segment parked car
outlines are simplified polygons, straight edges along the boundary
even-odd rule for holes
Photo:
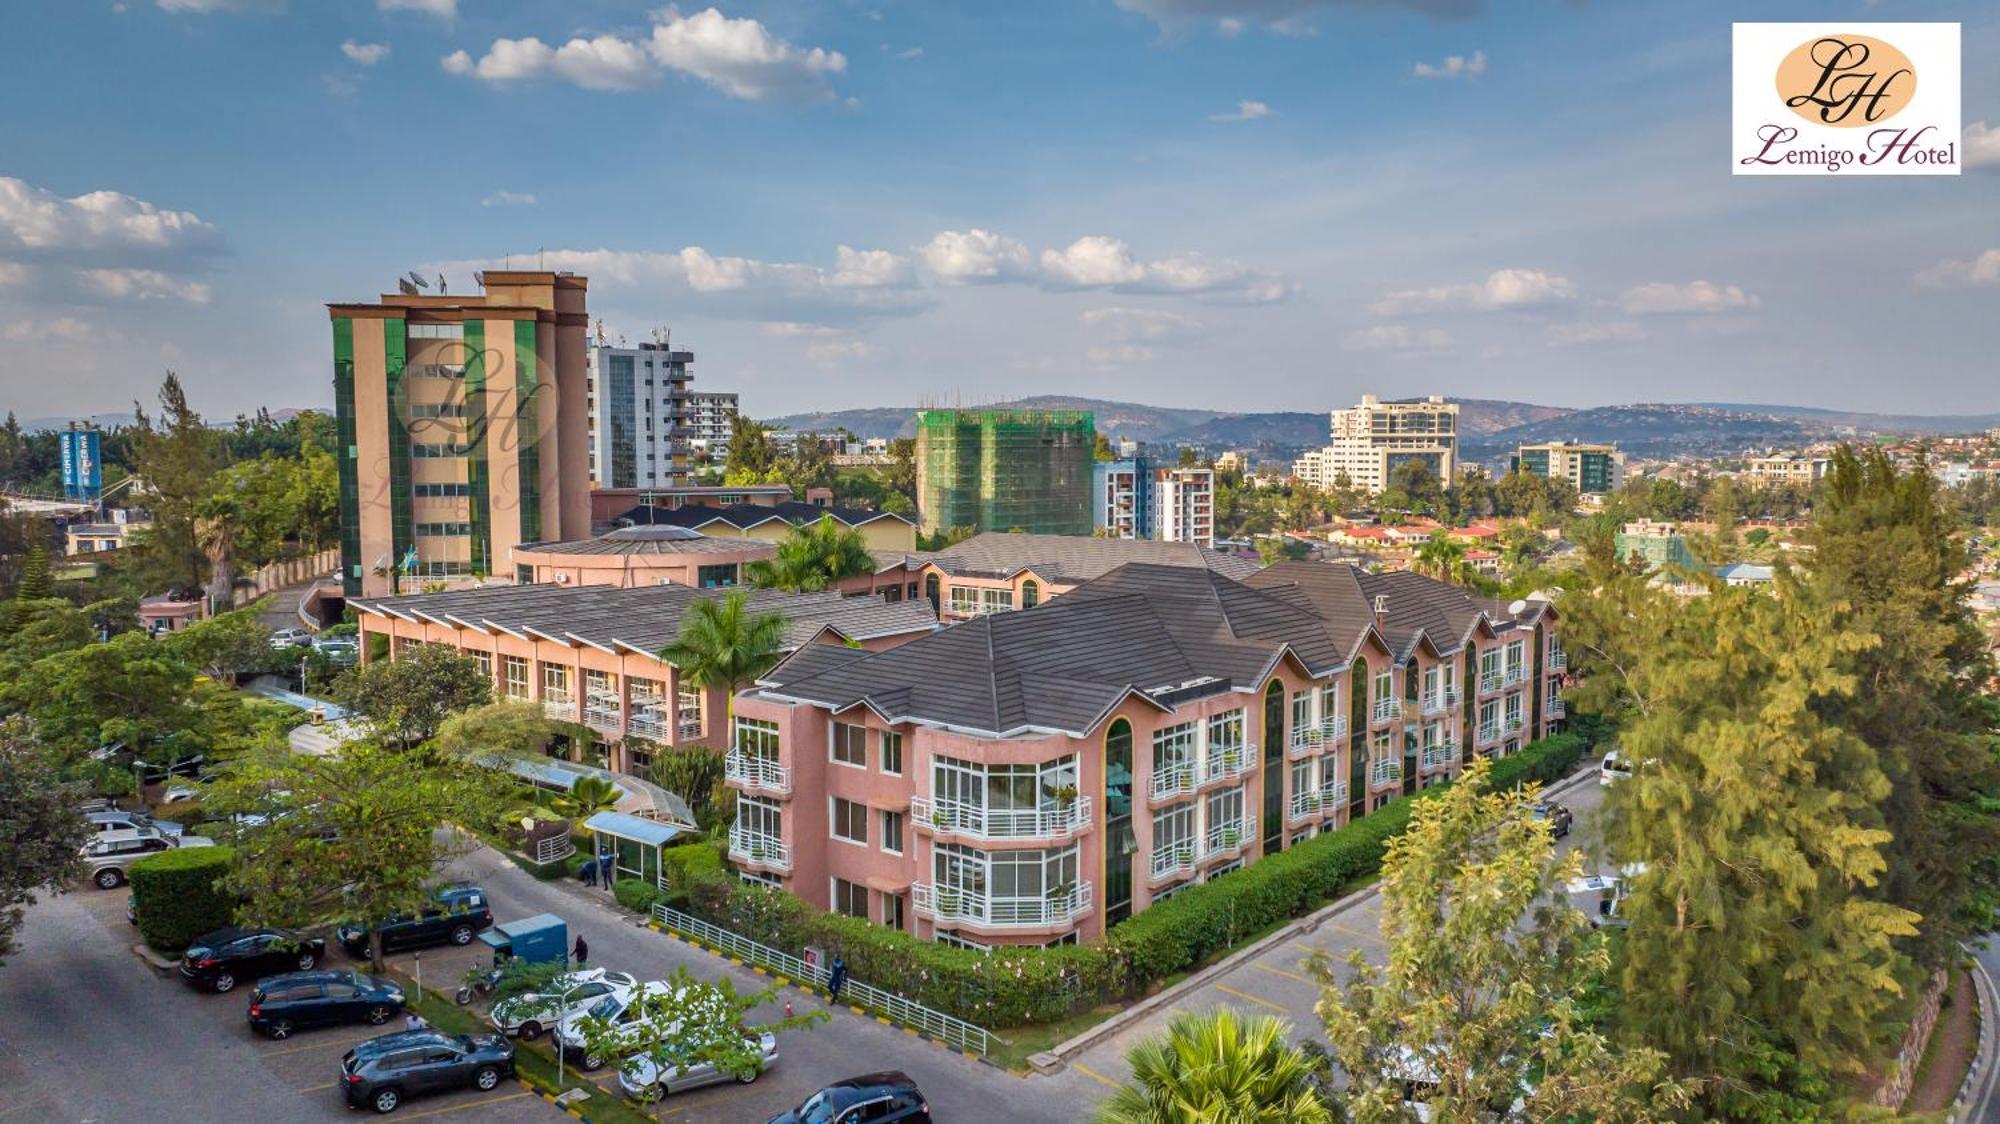
[[[356,1022],[382,1026],[403,1009],[406,1001],[404,991],[391,981],[351,970],[289,972],[260,980],[254,987],[246,1016],[252,1029],[276,1039],[285,1039],[298,1030]]]
[[[1553,837],[1559,839],[1566,837],[1573,827],[1573,813],[1564,806],[1553,801],[1544,800],[1537,803],[1531,813],[1533,819],[1550,823]]]
[[[344,1097],[348,1107],[367,1107],[383,1114],[391,1113],[411,1096],[468,1088],[488,1092],[513,1073],[513,1047],[503,1035],[450,1035],[430,1029],[389,1034],[362,1042],[342,1056],[341,1069]]]
[[[431,903],[415,917],[394,917],[381,925],[384,951],[432,946],[445,943],[468,945],[478,932],[491,927],[493,918],[486,896],[480,886],[454,885],[437,890]],[[352,956],[359,958],[369,955],[370,929],[363,925],[342,925],[335,934],[343,948]]]
[[[546,1030],[607,995],[622,991],[627,992],[638,986],[638,981],[628,973],[607,971],[603,969],[588,969],[559,977],[550,983],[548,991],[511,996],[495,1004],[490,1016],[493,1026],[503,1033],[533,1041]]]
[[[271,928],[253,929],[227,928],[199,936],[184,953],[179,974],[188,984],[225,994],[241,982],[249,982],[280,973],[312,970],[325,958],[324,938],[304,937]]]
[[[181,836],[184,832],[184,826],[173,821],[156,820],[141,811],[113,810],[86,812],[86,819],[100,835],[135,829],[155,829],[167,836]]]
[[[358,641],[352,636],[319,637],[313,641],[313,647],[333,663],[352,663],[358,660],[360,651]]]
[[[721,1071],[706,1061],[684,1065],[676,1060],[671,1047],[664,1046],[658,1051],[641,1053],[625,1061],[619,1071],[619,1085],[629,1095],[640,1098],[657,1097],[732,1080],[748,1084],[769,1069],[779,1057],[775,1034],[764,1032],[746,1038],[744,1042],[760,1054],[758,1069],[746,1077],[738,1077]]]
[[[1629,779],[1632,774],[1631,765],[1614,749],[1605,755],[1600,764],[1599,782],[1601,786],[1608,787],[1622,780]]]
[[[292,627],[274,630],[269,638],[270,647],[275,650],[284,650],[289,648],[311,646],[313,639],[312,634],[304,629]]]
[[[637,1049],[641,1017],[638,1000],[644,995],[667,995],[671,985],[663,981],[652,981],[626,990],[610,992],[583,1010],[573,1012],[559,1023],[554,1032],[557,1048],[563,1051],[584,1071],[596,1071],[611,1061],[620,1060]],[[595,1018],[610,1024],[617,1039],[632,1044],[622,1051],[609,1054],[595,1052],[587,1045],[580,1027],[586,1018]],[[670,1037],[674,1027],[662,1027],[662,1037]]]
[[[897,1121],[901,1124],[930,1124],[931,1120],[926,1099],[912,1079],[900,1071],[887,1071],[850,1078],[829,1085],[813,1094],[793,1110],[771,1118],[766,1124],[854,1124]]]
[[[200,783],[186,782],[176,782],[166,786],[159,803],[165,805],[200,800],[203,796],[205,791]]]
[[[125,883],[130,864],[148,856],[177,847],[212,846],[214,841],[206,837],[192,836],[168,837],[156,830],[105,833],[85,844],[82,853],[89,879],[101,889],[113,889]]]

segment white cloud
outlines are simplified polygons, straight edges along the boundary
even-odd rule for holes
[[[1932,287],[1959,287],[2000,283],[2000,249],[1988,249],[1972,260],[1948,260],[1940,262],[1918,273],[1915,279],[1919,284]]]
[[[902,287],[914,283],[914,276],[908,259],[889,251],[877,250],[856,250],[843,244],[836,247],[836,267],[827,282],[835,287],[854,288]]]
[[[25,342],[82,342],[91,338],[92,330],[88,324],[73,318],[62,317],[47,321],[21,320],[10,323],[0,330],[0,337],[10,341]]]
[[[960,284],[1016,280],[1030,277],[1033,272],[1033,261],[1028,247],[1019,241],[981,229],[975,228],[967,231],[942,231],[920,250],[920,256],[926,268],[941,280],[950,284]]]
[[[1418,329],[1407,325],[1396,324],[1392,325],[1376,325],[1351,332],[1342,341],[1343,350],[1359,353],[1387,353],[1408,354],[1443,351],[1455,346],[1455,340],[1447,333],[1439,329]]]
[[[1086,349],[1085,355],[1087,362],[1094,366],[1104,367],[1146,362],[1156,357],[1157,353],[1154,348],[1133,344],[1093,346]]]
[[[898,60],[911,61],[922,58],[926,52],[920,45],[902,50],[895,55]]]
[[[455,20],[457,14],[456,5],[457,0],[377,0],[377,9],[382,12],[401,11],[414,11],[429,14],[448,21]]]
[[[797,103],[832,99],[830,79],[846,69],[845,55],[821,48],[800,48],[771,34],[758,19],[730,19],[713,7],[686,17],[670,8],[656,14],[656,22],[646,37],[635,41],[608,34],[570,40],[556,48],[535,37],[497,39],[478,60],[462,49],[442,58],[446,72],[500,83],[553,77],[592,90],[629,91],[652,85],[668,70],[696,77],[730,96],[745,100]]]
[[[1965,164],[1969,167],[2000,166],[2000,127],[1992,127],[1985,119],[1965,126],[1962,132]]]
[[[808,346],[806,350],[807,356],[816,363],[831,365],[844,361],[864,359],[879,353],[881,349],[864,341],[856,340],[844,340],[816,343]]]
[[[1425,289],[1391,292],[1369,308],[1376,316],[1390,317],[1440,310],[1492,311],[1540,306],[1572,300],[1576,295],[1575,287],[1567,278],[1534,269],[1502,269],[1491,274],[1482,282],[1438,286]]]
[[[1620,297],[1620,303],[1625,312],[1632,315],[1649,315],[1683,313],[1711,313],[1754,310],[1760,306],[1760,299],[1733,285],[1718,285],[1703,279],[1683,284],[1660,282],[1644,284],[1627,289]]]
[[[1244,99],[1239,101],[1237,110],[1233,112],[1209,114],[1208,120],[1222,123],[1250,121],[1272,116],[1273,112],[1266,103],[1256,100]]]
[[[1059,287],[1090,288],[1105,288],[1138,283],[1147,278],[1146,268],[1136,260],[1125,242],[1107,236],[1091,235],[1079,238],[1062,250],[1044,249],[1040,256],[1041,269],[1049,282]]]
[[[1550,324],[1546,330],[1549,343],[1566,346],[1625,343],[1640,341],[1650,336],[1641,324],[1629,321],[1610,321],[1612,322]]]
[[[156,0],[157,6],[163,11],[182,14],[211,14],[227,12],[282,11],[285,7],[285,0]]]
[[[1181,314],[1165,310],[1114,306],[1087,310],[1079,317],[1084,324],[1112,342],[1123,343],[1164,340],[1181,336],[1200,327],[1199,323]]]
[[[85,288],[101,296],[118,299],[152,300],[157,299],[174,299],[200,304],[208,303],[211,295],[209,287],[204,283],[182,280],[156,270],[129,268],[100,268],[80,271],[77,278]]]
[[[1443,20],[1467,19],[1485,13],[1486,0],[1115,0],[1119,8],[1149,17],[1164,30],[1177,30],[1188,24],[1213,23],[1221,35],[1232,37],[1251,24],[1285,34],[1310,34],[1313,30],[1308,17],[1318,9],[1338,7],[1395,7]]]
[[[1458,78],[1477,79],[1487,71],[1487,58],[1482,51],[1476,51],[1470,56],[1447,56],[1439,65],[1421,61],[1415,63],[1414,76],[1424,79],[1451,79]]]
[[[834,337],[843,334],[841,329],[825,325],[805,323],[794,321],[771,321],[760,325],[759,330],[765,336],[775,338],[817,338]]]
[[[1293,290],[1293,284],[1279,275],[1250,269],[1232,261],[1207,259],[1197,254],[1184,254],[1150,262],[1139,262],[1125,242],[1108,236],[1092,235],[1080,238],[1061,250],[1047,249],[1040,256],[1043,286],[1058,289],[1104,289],[1132,293],[1165,293],[1195,295],[1226,302],[1268,303],[1285,299]]]
[[[219,230],[190,212],[164,209],[120,192],[103,190],[65,198],[16,178],[0,177],[0,250],[13,249],[49,256],[190,255],[220,251],[221,241]]]
[[[480,200],[481,207],[496,207],[533,205],[537,203],[537,197],[532,193],[521,193],[503,190],[498,190]]]
[[[340,45],[341,52],[350,60],[361,66],[374,66],[388,57],[391,52],[390,44],[383,43],[361,43],[349,38]]]

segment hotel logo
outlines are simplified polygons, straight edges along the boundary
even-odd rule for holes
[[[1734,25],[1732,172],[1739,175],[1956,175],[1961,170],[1959,24],[1951,23],[1847,24],[1739,23]]]

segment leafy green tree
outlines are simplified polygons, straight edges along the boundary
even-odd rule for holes
[[[201,731],[202,711],[190,705],[195,669],[174,651],[138,633],[127,633],[102,643],[89,643],[42,658],[31,665],[24,680],[4,687],[11,702],[33,719],[38,738],[72,762],[103,745],[120,742],[148,761],[161,765],[194,754],[206,740]]]
[[[84,794],[80,787],[64,782],[58,758],[37,742],[26,722],[17,718],[0,722],[0,966],[4,964],[24,920],[25,907],[34,904],[38,891],[56,893],[82,874],[81,851],[91,832],[75,805]]]
[[[1440,581],[1463,586],[1470,586],[1476,578],[1476,571],[1468,557],[1468,547],[1464,540],[1440,531],[1419,546],[1412,561],[1412,570]]]
[[[443,720],[437,731],[438,748],[445,755],[464,760],[475,761],[542,756],[557,733],[556,723],[549,719],[543,707],[531,701],[503,699],[457,712]]]
[[[209,572],[209,560],[197,533],[198,508],[220,466],[217,437],[188,404],[178,376],[168,371],[159,392],[160,416],[157,423],[136,404],[135,469],[144,479],[153,520],[143,531],[134,533],[135,575],[143,586],[152,590],[200,587]]]
[[[274,651],[270,644],[271,630],[261,622],[258,606],[253,605],[208,618],[159,639],[158,643],[210,677],[217,679],[233,679],[242,675],[274,670],[291,661],[289,654]]]
[[[297,754],[278,748],[241,757],[209,789],[204,805],[211,813],[265,817],[264,825],[239,829],[229,883],[245,900],[239,915],[242,923],[308,929],[355,921],[370,927],[370,961],[381,964],[380,925],[389,918],[413,913],[424,905],[439,869],[453,852],[449,837],[437,830],[448,823],[486,822],[505,796],[506,781],[492,771],[453,762],[441,763],[367,742],[350,742],[329,755]]]
[[[1164,1035],[1139,1040],[1125,1055],[1134,1076],[1097,1107],[1097,1124],[1330,1124],[1334,1115],[1315,1089],[1314,1066],[1306,1052],[1288,1043],[1289,1023],[1269,1016],[1241,1016],[1226,1007],[1205,1012],[1176,1014]]]
[[[550,801],[553,810],[568,819],[580,823],[598,812],[614,809],[622,794],[616,783],[606,778],[594,775],[585,775],[579,777],[567,792],[556,796]]]
[[[649,778],[656,784],[682,798],[694,815],[698,826],[711,834],[726,826],[734,819],[733,791],[726,786],[723,756],[703,746],[674,746],[662,748],[654,756]]]
[[[875,571],[875,561],[860,530],[836,522],[829,516],[823,516],[812,525],[796,527],[779,543],[774,558],[751,561],[745,567],[746,578],[755,586],[792,592],[812,592],[826,589],[848,578],[870,574]]]
[[[727,453],[727,466],[731,478],[742,473],[748,482],[761,482],[775,467],[777,456],[774,444],[771,440],[769,427],[750,419],[739,417],[734,421]]]
[[[688,1067],[707,1063],[726,1075],[749,1081],[764,1065],[756,1034],[805,1029],[829,1018],[823,1010],[761,1022],[751,1029],[745,1026],[745,1014],[776,999],[777,985],[742,994],[726,976],[711,982],[698,979],[684,966],[676,966],[660,988],[649,987],[637,994],[627,1013],[616,1024],[591,1013],[578,1020],[577,1027],[584,1044],[585,1064],[650,1056],[658,1065]],[[653,1099],[661,1093],[656,1088],[649,1093]]]
[[[917,496],[916,487],[916,466],[915,457],[916,443],[913,438],[895,438],[889,442],[888,451],[891,461],[887,474],[887,483],[894,493],[901,495],[910,505],[910,510],[914,511]]]
[[[1426,461],[1413,459],[1399,463],[1392,468],[1385,483],[1385,492],[1392,489],[1407,498],[1407,504],[1401,505],[1415,511],[1434,513],[1440,509],[1443,499],[1444,483]]]
[[[459,711],[489,703],[491,695],[490,681],[473,660],[443,645],[424,644],[391,660],[372,661],[346,672],[335,684],[337,701],[351,712],[367,720],[378,735],[396,746],[409,747],[434,735],[447,717]]]
[[[1842,622],[1878,642],[1853,656],[1852,670],[1862,687],[1831,702],[1835,720],[1874,747],[1892,788],[1880,807],[1892,839],[1878,896],[1924,917],[1920,935],[1903,943],[1922,966],[1944,965],[1966,937],[1991,929],[2000,885],[2000,769],[1996,769],[1992,713],[1980,693],[1996,672],[1983,633],[1967,602],[1973,561],[1938,498],[1935,482],[1923,467],[1901,472],[1882,451],[1841,449],[1834,457],[1808,538],[1813,550],[1810,580],[1828,600],[1843,605]]]
[[[1346,1109],[1357,1123],[1414,1119],[1406,1100],[1406,1081],[1431,1082],[1430,1112],[1438,1120],[1544,1121],[1560,1119],[1647,1120],[1685,1100],[1686,1089],[1663,1079],[1667,1059],[1648,1048],[1618,1050],[1586,1023],[1582,1003],[1611,969],[1611,955],[1584,915],[1560,900],[1559,890],[1583,873],[1579,852],[1558,859],[1548,825],[1533,816],[1538,787],[1493,791],[1488,761],[1479,760],[1451,788],[1413,805],[1409,828],[1390,842],[1383,864],[1381,928],[1388,955],[1380,969],[1355,951],[1348,983],[1337,985],[1323,956],[1313,965],[1326,986],[1318,1008],[1334,1058],[1347,1078]]]
[[[1879,805],[1891,790],[1871,746],[1833,720],[1838,706],[1859,688],[1851,660],[1875,644],[1781,565],[1774,593],[1709,582],[1706,595],[1636,617],[1623,677],[1632,708],[1620,734],[1620,751],[1636,764],[1635,774],[1609,793],[1606,844],[1616,862],[1645,864],[1622,907],[1629,922],[1621,974],[1622,1018],[1637,1040],[1669,1054],[1678,1075],[1708,1079],[1710,1099],[1756,1081],[1748,1066],[1770,1040],[1815,1067],[1858,1069],[1879,1019],[1900,994],[1898,940],[1915,935],[1916,914],[1870,897],[1886,868]]]
[[[728,723],[725,729],[733,730],[734,697],[738,691],[777,663],[786,642],[788,623],[781,613],[751,613],[745,592],[738,590],[717,599],[705,598],[690,605],[682,619],[676,639],[657,653],[661,659],[677,668],[681,681],[694,687],[725,690]]]

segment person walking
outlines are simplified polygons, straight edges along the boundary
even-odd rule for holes
[[[406,1016],[405,1025],[406,1031],[411,1032],[426,1029],[427,1024],[421,1015],[414,1011],[410,1011]]]
[[[585,967],[589,950],[585,938],[580,933],[575,942],[573,954],[575,965],[578,969]]]
[[[829,1000],[830,1004],[837,1004],[847,977],[847,968],[843,957],[836,955],[832,962],[828,978]]]

